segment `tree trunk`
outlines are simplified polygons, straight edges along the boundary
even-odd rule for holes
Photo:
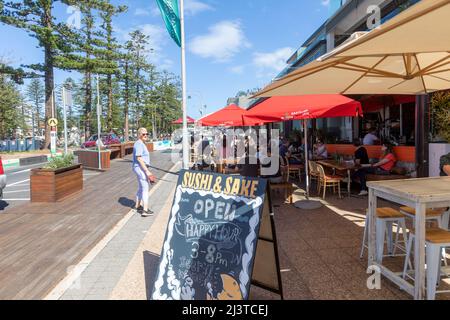
[[[50,118],[55,116],[54,113],[54,66],[53,55],[50,41],[47,41],[44,47],[45,63],[45,140],[44,147],[45,149],[49,148],[51,142],[50,139],[50,128],[48,125],[48,121]],[[45,9],[45,13],[43,17],[43,24],[50,30],[52,30],[52,24],[51,5]]]
[[[129,141],[129,89],[128,68],[128,62],[129,61],[125,62],[125,91],[124,120],[124,139],[125,141]]]
[[[113,96],[112,79],[112,75],[108,75],[107,77],[108,93],[108,107],[107,126],[107,131],[110,132],[112,131],[113,127]]]
[[[86,142],[89,138],[91,134],[91,128],[92,106],[91,107],[92,100],[92,93],[91,74],[88,70],[85,74],[85,91],[86,89],[85,96],[85,136]]]
[[[40,102],[38,97],[36,94],[35,108],[36,106],[36,117],[37,127],[38,135],[40,135],[40,105],[39,107]]]

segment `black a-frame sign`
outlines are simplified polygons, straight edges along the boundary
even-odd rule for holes
[[[248,300],[252,284],[279,294],[283,298],[274,219],[268,183],[266,179],[202,172],[181,170],[178,181],[162,251],[156,279],[152,296],[153,300]]]

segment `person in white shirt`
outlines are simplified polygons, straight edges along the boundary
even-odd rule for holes
[[[377,132],[375,128],[374,128],[370,129],[370,130],[368,134],[367,133],[363,140],[363,145],[375,145],[377,141],[381,141],[380,140],[376,135],[376,131]]]
[[[314,150],[314,155],[315,159],[327,159],[328,157],[327,149],[326,146],[321,139],[317,139],[317,143],[315,144],[313,148]]]

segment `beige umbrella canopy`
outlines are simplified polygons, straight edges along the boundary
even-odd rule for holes
[[[273,83],[257,94],[258,97],[314,94],[407,94],[414,95],[450,89],[450,24],[448,20],[450,16],[450,0],[423,0],[379,27],[345,43],[328,54]]]

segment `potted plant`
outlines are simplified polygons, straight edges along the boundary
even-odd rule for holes
[[[31,170],[30,180],[31,188],[31,202],[58,202],[65,198],[82,190],[83,186],[83,179],[82,166],[79,164],[74,164],[74,155],[66,155],[59,158],[52,158],[47,165],[41,168]]]
[[[434,92],[431,97],[430,112],[432,122],[431,133],[431,143],[429,145],[429,153],[430,169],[429,176],[439,176],[440,171],[439,166],[440,157],[446,154],[450,153],[450,91]]]
[[[102,170],[106,170],[110,169],[111,150],[105,150],[107,149],[100,150],[101,164],[101,168],[99,168],[99,152],[97,148],[93,149],[85,149],[76,151],[75,154],[78,158],[78,163],[82,165],[84,169]]]

